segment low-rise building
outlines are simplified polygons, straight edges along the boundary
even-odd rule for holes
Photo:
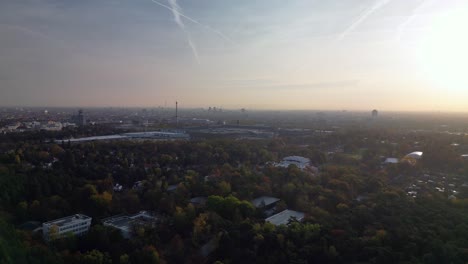
[[[195,206],[200,207],[201,207],[205,206],[207,199],[207,197],[203,197],[199,196],[201,197],[195,197],[191,199],[190,198],[190,203]]]
[[[251,202],[257,209],[261,210],[264,216],[267,217],[272,215],[277,212],[276,204],[281,200],[280,199],[273,197],[265,196],[261,196],[251,201]]]
[[[133,233],[134,228],[139,226],[146,227],[154,227],[158,220],[158,217],[151,213],[147,211],[140,211],[139,213],[132,215],[119,215],[103,219],[102,221],[103,225],[112,227],[117,229],[121,231],[122,236],[125,238],[131,238]]]
[[[280,200],[279,198],[272,197],[266,196],[262,196],[257,198],[256,198],[250,202],[255,206],[255,207],[261,209],[265,209],[265,210],[273,208]]]
[[[48,241],[63,237],[69,234],[73,234],[79,236],[87,233],[91,225],[92,218],[88,216],[80,214],[76,214],[74,215],[58,219],[43,223],[42,226],[43,237],[45,241]]]
[[[385,162],[384,160],[384,164],[398,164],[399,162],[398,158],[394,158],[390,157],[388,158],[386,158]]]
[[[295,219],[298,221],[302,221],[306,215],[302,212],[301,212],[290,210],[285,210],[281,212],[265,219],[266,222],[269,222],[277,226],[280,225],[287,225],[291,219]]]
[[[276,167],[287,168],[291,165],[294,165],[300,169],[300,170],[309,172],[313,174],[317,174],[320,170],[318,168],[312,165],[310,159],[304,157],[298,156],[290,156],[283,158],[283,160],[277,163],[272,164]]]
[[[178,184],[173,184],[175,185],[169,185],[166,190],[169,192],[175,192],[177,190],[178,186]]]
[[[417,151],[410,153],[405,156],[405,158],[412,158],[418,160],[422,158],[423,154],[424,153],[420,151]]]
[[[286,168],[290,166],[291,165],[295,165],[300,169],[304,169],[308,166],[310,166],[310,159],[304,157],[298,156],[290,156],[283,158],[284,159],[280,162],[275,164],[276,167],[281,167]]]

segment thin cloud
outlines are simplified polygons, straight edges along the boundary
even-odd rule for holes
[[[230,83],[234,87],[242,89],[242,88],[249,89],[257,89],[280,90],[296,90],[319,89],[330,89],[350,87],[354,87],[359,85],[360,81],[358,80],[344,80],[340,81],[320,82],[313,83],[295,84],[258,84],[257,80],[246,80],[238,85]],[[249,84],[250,81],[253,84]]]
[[[380,9],[391,1],[392,0],[378,0],[375,4],[368,9],[353,22],[345,31],[341,33],[338,39],[340,41],[344,39],[347,35],[353,31],[360,25],[369,17],[378,10]]]

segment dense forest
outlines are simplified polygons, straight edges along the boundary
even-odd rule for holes
[[[324,135],[309,135],[260,140],[209,139],[186,141],[123,141],[74,144],[67,142],[55,143],[42,134],[4,135],[0,136],[0,263],[93,263],[392,263],[468,263],[468,183],[468,162],[460,157],[468,140],[465,136],[356,129]],[[80,213],[93,217],[92,227],[86,236],[70,236],[45,243],[40,231],[34,230],[43,222],[70,215]],[[101,220],[112,215],[135,213],[142,210],[156,212],[163,219],[156,227],[135,229],[131,239],[124,239],[118,230],[103,225]],[[251,200],[264,195],[281,198],[276,210],[290,209],[305,212],[304,221],[291,219],[287,225],[276,226],[265,221],[264,212],[252,205]],[[454,180],[457,190],[456,195],[431,188],[421,189],[416,197],[409,195],[407,188],[424,175],[439,174]],[[272,164],[291,154],[306,157],[319,169],[317,173],[302,170],[293,165],[284,169]],[[384,165],[385,157],[403,157],[414,149],[425,152],[421,161]],[[206,206],[196,206],[189,202],[192,197],[207,197]],[[113,190],[116,183],[124,186],[122,191]],[[169,185],[177,185],[175,191],[168,191]],[[141,182],[138,188],[134,188],[136,182]]]

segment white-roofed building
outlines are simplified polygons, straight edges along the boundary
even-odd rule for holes
[[[96,136],[77,138],[66,139],[60,140],[55,140],[58,142],[67,142],[76,143],[94,141],[132,140],[168,140],[183,139],[187,140],[190,139],[189,133],[181,132],[153,131],[151,132],[141,132],[118,134],[112,135]]]
[[[385,159],[384,164],[398,164],[399,162],[398,158],[394,158],[388,157],[390,158],[386,158],[386,161]]]
[[[58,219],[43,223],[42,226],[43,237],[45,241],[48,241],[64,237],[68,234],[73,234],[79,236],[87,233],[91,225],[92,218],[88,216],[80,214],[76,214],[74,215]]]
[[[291,219],[295,219],[298,221],[302,221],[306,215],[302,212],[301,212],[290,210],[285,210],[281,212],[265,219],[266,222],[269,222],[275,225],[287,225]]]
[[[419,151],[415,151],[415,152],[410,153],[405,156],[405,158],[421,159],[423,155],[423,152]]]
[[[303,170],[311,166],[310,161],[310,159],[304,157],[298,156],[290,156],[283,158],[282,162],[276,163],[275,162],[275,166],[278,167],[288,168],[290,165],[294,165],[298,167],[299,169]]]

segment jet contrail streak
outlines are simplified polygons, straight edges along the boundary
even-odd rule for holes
[[[183,22],[181,21],[180,16],[181,7],[177,4],[176,0],[168,0],[170,4],[172,13],[173,13],[174,17],[174,18],[176,22],[180,27],[185,28],[185,26]]]
[[[401,41],[402,37],[403,34],[406,29],[416,18],[419,14],[421,9],[423,9],[426,5],[431,4],[435,2],[435,0],[422,0],[422,1],[419,6],[416,7],[416,8],[408,18],[408,19],[403,22],[398,28],[396,39],[399,43]]]
[[[187,35],[187,39],[188,43],[191,48],[196,61],[197,61],[198,64],[200,64],[200,61],[197,49],[195,45],[191,39],[191,38],[189,33],[185,31],[185,32]]]
[[[177,4],[177,0],[168,0],[174,17],[174,19],[177,24],[185,34],[187,39],[187,41],[198,64],[200,64],[200,62],[198,52],[196,47],[192,40],[190,35],[188,31],[186,30],[185,25],[181,19],[181,15],[180,17],[181,11],[181,7]]]
[[[379,0],[370,8],[363,13],[356,21],[352,23],[350,27],[349,27],[339,36],[338,40],[342,40],[350,33],[362,23],[370,16],[379,9],[387,4],[392,0]]]
[[[152,2],[161,6],[173,12],[173,14],[177,14],[178,18],[182,17],[198,25],[203,27],[208,30],[214,33],[222,38],[227,41],[234,43],[231,39],[219,31],[207,25],[203,24],[196,20],[188,16],[187,16],[181,12],[180,13],[180,8],[179,10],[155,0],[151,0]]]

